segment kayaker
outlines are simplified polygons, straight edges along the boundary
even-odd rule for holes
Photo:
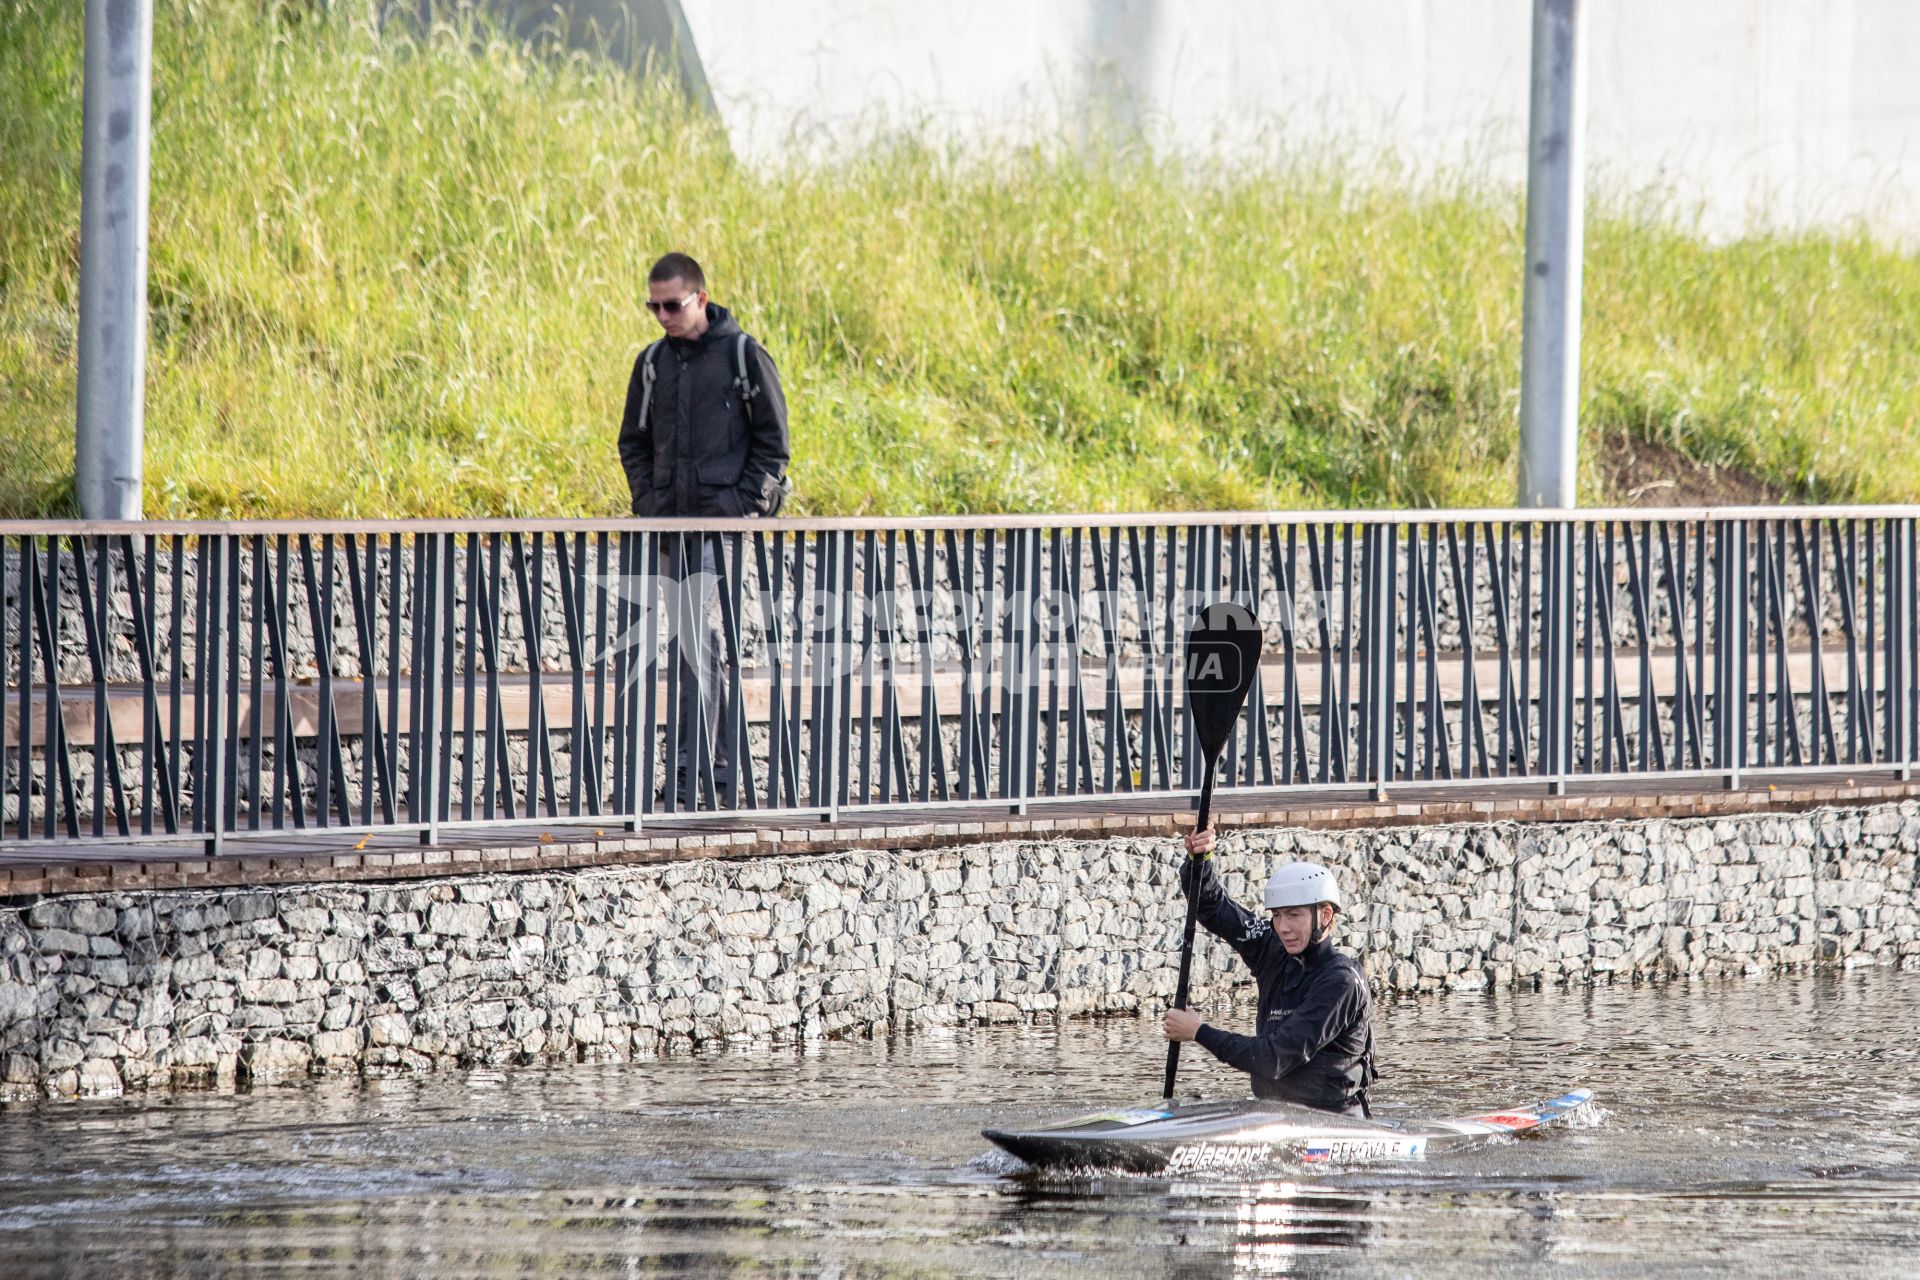
[[[1249,1073],[1254,1095],[1352,1115],[1367,1116],[1367,1089],[1375,1075],[1372,1060],[1371,1001],[1365,973],[1356,961],[1333,950],[1330,935],[1343,904],[1338,884],[1330,869],[1303,860],[1280,865],[1267,882],[1263,900],[1270,916],[1264,920],[1228,899],[1209,858],[1216,835],[1206,828],[1185,837],[1188,854],[1181,876],[1183,891],[1197,895],[1197,922],[1232,946],[1256,978],[1258,995],[1255,1035],[1242,1035],[1207,1024],[1192,1010],[1172,1009],[1164,1016],[1163,1029],[1168,1041],[1195,1041],[1225,1064]]]

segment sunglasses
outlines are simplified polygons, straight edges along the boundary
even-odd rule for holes
[[[662,301],[647,300],[644,305],[648,311],[656,315],[676,315],[693,306],[698,301],[698,292],[676,301]]]

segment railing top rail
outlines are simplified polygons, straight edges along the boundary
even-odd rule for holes
[[[1021,529],[1286,525],[1383,525],[1484,523],[1539,524],[1609,521],[1644,522],[1717,520],[1850,519],[1920,519],[1920,505],[1871,505],[1584,508],[1561,509],[1345,510],[1202,512],[995,514],[960,516],[856,517],[770,519],[651,519],[629,518],[320,520],[192,521],[0,520],[0,536],[231,535],[489,533],[668,531],[717,532],[772,530],[791,532]]]

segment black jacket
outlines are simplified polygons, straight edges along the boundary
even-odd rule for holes
[[[1299,957],[1289,956],[1266,918],[1257,917],[1229,899],[1214,872],[1211,858],[1189,858],[1182,888],[1191,893],[1196,872],[1199,883],[1198,918],[1207,930],[1231,944],[1256,977],[1258,997],[1255,1035],[1241,1035],[1203,1024],[1196,1041],[1224,1063],[1250,1073],[1254,1095],[1336,1111],[1364,1105],[1366,1088],[1373,1077],[1370,992],[1360,964],[1335,951],[1326,937],[1308,946]]]
[[[725,307],[708,303],[708,327],[698,340],[663,339],[652,350],[654,381],[647,423],[639,421],[648,351],[643,350],[632,372],[618,440],[619,455],[629,482],[634,516],[732,517],[771,514],[778,506],[789,456],[787,412],[774,361],[756,341],[747,341],[747,371],[756,393],[743,405],[738,380],[737,347],[742,330]]]

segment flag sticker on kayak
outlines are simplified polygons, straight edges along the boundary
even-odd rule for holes
[[[1339,1163],[1385,1159],[1415,1159],[1424,1156],[1426,1141],[1424,1137],[1326,1137],[1308,1139],[1302,1151],[1302,1159],[1309,1162],[1330,1162]]]

